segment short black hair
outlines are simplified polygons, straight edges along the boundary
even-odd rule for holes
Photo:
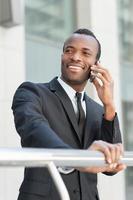
[[[95,38],[96,42],[97,40],[98,46],[98,52],[96,56],[96,60],[98,61],[101,55],[101,45],[97,38],[96,37],[93,32],[88,29],[82,28],[83,29],[78,29],[72,33],[75,34],[81,34],[91,36],[94,38]],[[64,47],[63,45],[63,49],[64,51]]]

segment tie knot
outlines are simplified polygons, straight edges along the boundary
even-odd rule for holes
[[[78,92],[76,92],[77,101],[81,101],[82,95],[82,93]]]

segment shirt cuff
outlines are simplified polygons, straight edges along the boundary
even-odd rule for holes
[[[115,122],[114,121],[117,117],[117,113],[115,113],[115,115],[113,119],[112,120],[108,120],[104,118],[104,114],[103,113],[103,118],[104,122],[109,123]]]
[[[66,174],[66,175],[71,173],[76,170],[74,168],[66,167],[57,167],[58,171],[62,174]]]

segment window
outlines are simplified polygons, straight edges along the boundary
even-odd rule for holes
[[[75,5],[74,0],[29,0],[27,1],[25,0],[25,21],[26,51],[26,79],[33,81],[42,82],[48,81],[55,76],[59,75],[60,71],[60,57],[64,40],[75,30]]]
[[[25,8],[26,14],[26,35],[33,38],[38,38],[42,40],[44,40],[43,39],[57,42],[64,41],[68,35],[68,34],[72,32],[74,25],[75,21],[74,12],[74,1],[72,0],[27,0],[29,1],[25,1],[26,5],[26,10]]]
[[[133,128],[133,93],[131,92],[133,89],[133,19],[132,15],[133,11],[133,1],[131,0],[118,0],[119,16],[119,32],[120,38],[119,43],[120,41],[120,46],[121,74],[121,80],[122,100],[123,120],[123,131],[124,135],[125,149],[128,150],[132,150],[133,152],[133,132],[132,134]],[[133,189],[132,191],[133,185],[133,181],[132,183],[133,177],[133,168],[128,168],[125,173],[126,173],[126,200],[132,200],[133,194]]]

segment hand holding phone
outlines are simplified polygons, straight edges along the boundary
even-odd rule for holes
[[[99,98],[103,104],[105,112],[104,113],[104,118],[107,120],[112,121],[114,119],[115,113],[115,107],[113,95],[114,82],[112,77],[108,69],[106,68],[98,62],[97,63],[97,64],[92,65],[90,68],[90,76],[89,76],[91,81],[93,81],[93,84],[95,87]]]

